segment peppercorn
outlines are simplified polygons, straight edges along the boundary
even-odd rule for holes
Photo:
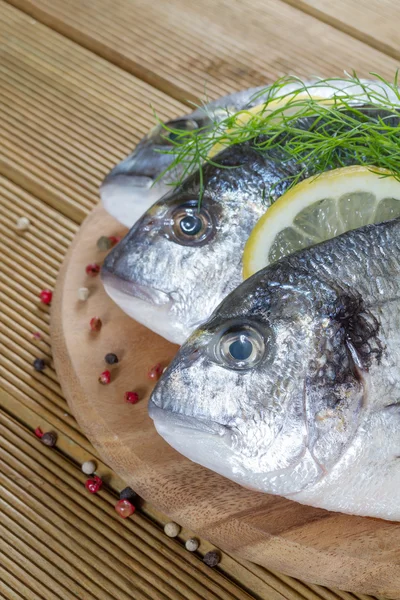
[[[88,264],[85,269],[87,275],[92,276],[92,277],[97,276],[100,271],[100,267],[98,264],[94,263],[90,264]]]
[[[26,217],[21,217],[17,220],[16,225],[17,229],[23,231],[27,230],[30,226],[30,220]]]
[[[42,438],[44,434],[41,428],[39,427],[37,427],[34,432],[35,434],[38,438]]]
[[[95,472],[96,468],[96,463],[92,460],[88,460],[83,463],[81,467],[82,472],[86,474],[87,475],[91,475]]]
[[[108,240],[109,239],[112,246],[116,245],[121,239],[121,237],[119,236],[109,236]]]
[[[82,287],[78,289],[78,299],[82,301],[86,301],[88,299],[89,295],[89,289],[86,287]]]
[[[116,512],[123,518],[127,518],[132,515],[135,511],[136,510],[135,506],[127,499],[123,499],[118,501],[115,507]]]
[[[155,381],[159,379],[163,371],[163,369],[160,363],[158,363],[152,367],[148,372],[148,378]]]
[[[109,354],[106,354],[104,359],[106,363],[110,365],[116,364],[120,361],[119,360],[116,354],[112,353],[107,353]]]
[[[185,546],[188,551],[193,552],[197,550],[199,546],[199,543],[197,539],[195,538],[190,538],[185,542]]]
[[[137,495],[131,487],[126,487],[120,492],[119,496],[120,500],[124,500],[126,499],[131,501],[137,497]]]
[[[40,332],[33,332],[32,334],[32,338],[36,340],[41,340],[42,337]]]
[[[113,246],[112,242],[109,237],[105,236],[101,236],[97,241],[97,246],[98,250],[102,251],[106,251],[110,249]]]
[[[220,561],[220,556],[219,552],[215,551],[210,551],[205,554],[203,558],[203,562],[208,566],[212,568],[218,565]]]
[[[164,527],[164,531],[167,536],[172,538],[176,537],[179,533],[180,531],[180,527],[177,523],[173,522],[168,522]]]
[[[128,391],[127,390],[124,395],[125,402],[132,404],[136,404],[139,400],[139,396],[136,392]]]
[[[41,438],[42,443],[47,446],[52,447],[54,447],[57,441],[57,436],[55,433],[51,432],[45,432]]]
[[[94,317],[90,320],[89,325],[91,330],[94,331],[98,331],[101,329],[102,323],[101,319],[97,317]]]
[[[48,305],[51,303],[52,299],[52,295],[53,295],[51,290],[45,289],[40,292],[39,297],[42,303]]]
[[[94,475],[94,477],[89,479],[85,482],[85,486],[88,491],[93,494],[96,494],[101,488],[103,483],[100,477]]]
[[[106,385],[110,383],[111,379],[111,374],[109,370],[102,372],[99,378],[98,379],[99,383]]]
[[[33,362],[33,366],[36,371],[40,372],[44,370],[46,366],[46,364],[44,360],[40,358],[36,358]]]

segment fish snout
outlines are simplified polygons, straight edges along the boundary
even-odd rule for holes
[[[170,430],[173,428],[182,428],[205,433],[223,436],[227,434],[227,428],[211,420],[191,416],[166,409],[161,408],[158,404],[160,400],[160,396],[153,399],[153,395],[149,402],[148,408],[149,416],[153,420],[157,430],[161,433],[161,431]]]

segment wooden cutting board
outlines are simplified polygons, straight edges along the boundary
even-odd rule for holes
[[[156,363],[167,365],[178,348],[128,318],[105,294],[99,276],[91,278],[85,274],[86,264],[103,261],[105,254],[96,249],[96,241],[102,235],[113,235],[126,233],[117,222],[98,205],[83,223],[67,256],[59,275],[52,308],[52,344],[57,372],[70,407],[83,430],[107,463],[144,498],[178,522],[224,549],[254,562],[308,581],[353,591],[377,594],[400,599],[400,524],[375,519],[344,515],[304,506],[282,498],[250,491],[190,461],[176,452],[157,434],[147,413],[147,401],[152,388],[146,372]],[[130,390],[139,392],[140,400],[136,405],[126,404],[123,393]],[[98,377],[106,368],[111,370],[112,382],[105,386],[99,384]],[[104,361],[104,355],[111,352],[117,354],[120,363],[110,368]],[[102,329],[97,332],[90,331],[89,322],[94,315],[102,319]],[[78,300],[77,292],[79,287],[89,287],[90,295],[86,302]]]

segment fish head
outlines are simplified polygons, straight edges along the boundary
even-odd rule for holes
[[[177,178],[177,173],[172,169],[164,176],[160,176],[169,167],[174,158],[173,150],[179,139],[178,133],[167,129],[191,131],[204,127],[209,120],[205,115],[194,118],[190,116],[176,119],[155,126],[139,143],[131,154],[112,169],[105,178],[100,188],[100,196],[105,209],[120,222],[130,228],[153,203],[157,201],[170,190],[171,184]]]
[[[245,242],[255,223],[264,210],[261,199],[262,190],[247,177],[243,179],[240,166],[233,170],[208,166],[204,168],[205,182],[204,193],[199,207],[199,172],[185,179],[184,183],[152,206],[133,227],[127,235],[110,253],[103,264],[102,277],[106,291],[123,310],[136,320],[173,342],[181,344],[198,325],[207,319],[217,305],[242,279],[242,255]]]
[[[352,301],[344,294],[326,285],[317,278],[288,271],[277,263],[244,282],[221,303],[208,322],[195,331],[182,347],[154,389],[149,406],[149,412],[160,435],[174,448],[192,460],[250,488],[280,495],[294,494],[315,483],[329,471],[350,444],[358,425],[365,389],[346,329],[340,317],[344,302],[350,305]]]

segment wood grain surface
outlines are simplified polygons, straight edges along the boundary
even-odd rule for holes
[[[11,3],[93,51],[136,75],[150,78],[151,82],[182,100],[204,96],[205,87],[212,98],[232,90],[266,83],[288,72],[307,77],[311,75],[331,76],[342,74],[344,69],[356,69],[362,76],[373,70],[387,76],[393,75],[398,62],[354,38],[279,0],[174,0],[151,2],[144,0],[99,0],[95,2],[76,0],[11,0]]]
[[[155,363],[168,364],[177,348],[126,316],[106,295],[98,278],[88,280],[84,266],[92,261],[99,262],[105,257],[95,247],[100,231],[104,235],[120,234],[120,226],[99,205],[84,222],[69,252],[58,279],[55,300],[52,307],[52,342],[57,371],[70,407],[82,428],[107,463],[148,501],[181,523],[230,552],[263,565],[315,583],[400,598],[400,524],[333,513],[301,505],[281,498],[253,492],[193,463],[172,449],[157,433],[147,413],[147,402],[151,388],[147,376],[148,369]],[[120,358],[118,365],[111,370],[111,384],[103,387],[98,382],[98,376],[105,367],[104,354],[114,351]],[[124,403],[124,391],[138,390],[141,400],[136,406]],[[77,287],[90,284],[90,298],[84,303],[77,301]],[[88,325],[91,315],[99,316],[103,323],[100,332],[91,332]]]

